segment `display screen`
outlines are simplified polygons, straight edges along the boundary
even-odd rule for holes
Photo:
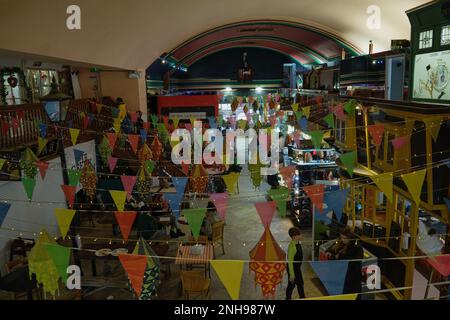
[[[413,99],[419,99],[446,100],[450,100],[449,70],[450,66],[450,50],[417,55],[415,56],[414,74]]]

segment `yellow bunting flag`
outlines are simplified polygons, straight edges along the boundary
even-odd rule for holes
[[[122,120],[121,121],[125,118],[127,113],[126,108],[126,104],[121,104],[118,106],[119,110],[119,114],[118,119]]]
[[[439,117],[434,117],[432,118],[426,118],[425,121],[427,129],[430,130],[431,135],[434,142],[436,142],[437,138],[438,138],[441,126],[441,118]]]
[[[211,260],[211,264],[230,296],[234,300],[238,300],[240,291],[241,283],[242,276],[244,267],[244,261],[232,260]]]
[[[80,130],[78,129],[70,128],[69,130],[73,146],[74,145],[76,145],[78,137]]]
[[[0,159],[0,170],[6,162],[6,159]]]
[[[309,119],[311,107],[309,106],[305,107],[302,110],[304,116],[308,119]]]
[[[421,170],[406,174],[402,174],[401,176],[407,187],[409,192],[412,197],[412,199],[418,206],[420,202],[420,197],[423,184],[426,173],[426,169],[422,169],[424,170]]]
[[[389,200],[391,203],[393,200],[393,174],[391,173],[386,173],[382,174],[378,174],[377,176],[371,177],[373,181]]]
[[[237,183],[238,183],[239,173],[233,172],[226,175],[223,175],[222,177],[226,185],[227,189],[228,192],[232,194],[236,193]]]
[[[126,198],[128,193],[125,191],[111,190],[109,191],[117,208],[118,211],[124,211],[124,207]]]
[[[178,128],[179,120],[180,119],[176,116],[175,115],[172,119],[173,124],[175,129]]]
[[[56,217],[58,223],[62,238],[64,239],[66,236],[70,226],[73,218],[76,212],[76,210],[64,209],[58,208],[54,208],[54,213]]]
[[[102,104],[96,104],[97,112],[99,115],[101,113],[102,109]]]
[[[299,299],[302,300],[356,300],[358,294],[345,294],[343,295],[338,295],[324,296],[312,298]]]
[[[297,103],[293,104],[292,105],[292,110],[295,112],[297,112],[299,107],[299,104]]]
[[[114,124],[113,124],[115,131],[116,135],[118,133],[120,133],[121,127],[121,123],[122,121],[118,118],[116,119],[114,119]]]
[[[44,138],[38,137],[38,154],[40,154],[42,152],[46,145],[48,141],[48,140]]]

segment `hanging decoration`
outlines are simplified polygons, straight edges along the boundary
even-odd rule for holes
[[[105,137],[104,137],[98,148],[99,148],[99,153],[103,163],[109,163],[108,159],[112,156],[112,149],[111,149],[107,138]]]
[[[205,208],[198,208],[194,209],[186,209],[182,210],[182,214],[185,218],[189,225],[193,236],[196,239],[198,239],[203,221],[205,217],[205,214],[207,209]]]
[[[384,194],[388,199],[391,203],[393,200],[393,174],[391,173],[383,173],[385,174],[380,174],[371,177],[372,180]]]
[[[129,280],[132,286],[137,297],[141,295],[145,271],[147,267],[147,257],[143,255],[127,254],[120,254],[119,259],[125,271],[127,272]]]
[[[382,142],[382,140],[384,132],[384,125],[380,124],[377,124],[373,125],[369,125],[367,128],[369,133],[373,139],[375,145],[379,146]]]
[[[163,151],[163,147],[161,143],[158,138],[159,137],[155,137],[152,143],[151,148],[153,157],[152,160],[157,161],[161,158]]]
[[[75,200],[76,186],[66,185],[61,185],[61,187],[68,203],[70,208],[72,208]]]
[[[117,164],[118,158],[117,158],[110,156],[108,158],[108,164],[110,171],[110,173],[113,173],[115,168]]]
[[[321,212],[323,211],[323,202],[325,186],[322,184],[315,184],[317,185],[303,186],[303,190],[308,196],[314,204],[317,209]]]
[[[122,175],[120,178],[125,191],[127,192],[127,200],[130,200],[134,186],[136,183],[137,176],[128,176]]]
[[[70,128],[69,131],[71,137],[72,145],[76,145],[77,143],[77,141],[80,131],[79,129]]]
[[[151,161],[153,154],[147,143],[143,143],[141,148],[138,150],[137,157],[141,165],[146,165],[144,164],[148,161]]]
[[[124,207],[126,198],[128,193],[126,191],[110,190],[109,191],[111,196],[116,206],[118,211],[124,211]]]
[[[250,270],[255,273],[255,284],[259,284],[261,286],[264,299],[273,298],[275,297],[276,286],[282,283],[283,275],[286,266],[286,262],[275,262],[278,261],[286,261],[286,255],[274,238],[268,226],[267,226],[261,238],[253,249],[249,253],[251,262],[249,264]]]
[[[54,211],[55,216],[59,227],[62,239],[64,239],[67,235],[69,229],[74,216],[77,210],[73,210],[61,208],[55,208]]]
[[[202,165],[198,164],[197,163],[192,171],[192,175],[189,179],[189,189],[199,194],[204,192],[206,188],[208,181],[208,175],[206,171]]]
[[[410,136],[400,136],[402,137],[398,137],[392,140],[391,141],[392,144],[395,150],[398,150],[402,148],[403,146],[407,144],[409,137]]]
[[[406,174],[402,174],[401,177],[405,183],[409,192],[411,195],[413,201],[418,205],[420,204],[420,200],[421,192],[424,181],[426,174],[426,169],[422,169],[422,170],[415,171],[411,173]]]
[[[350,190],[348,188],[325,193],[324,200],[324,202],[327,206],[327,210],[330,211],[332,210],[336,216],[337,220],[340,221],[342,217],[343,212],[347,199]]]
[[[85,194],[87,198],[90,202],[94,201],[96,194],[97,179],[97,175],[94,168],[92,164],[89,160],[85,160],[84,165],[81,172],[80,182],[83,188]]]
[[[49,167],[49,162],[41,161],[37,161],[35,164],[39,170],[42,180],[44,180],[46,175],[46,173]],[[1,165],[0,167],[1,169]]]
[[[351,178],[353,175],[353,171],[357,163],[357,153],[356,151],[353,151],[340,155],[339,159],[342,163],[349,174]]]
[[[115,213],[115,217],[117,221],[120,228],[120,231],[122,235],[125,240],[128,240],[130,232],[131,232],[137,213],[138,212],[133,211],[129,211],[123,212],[116,211]]]
[[[311,138],[313,145],[315,149],[320,150],[321,148],[322,143],[324,135],[324,132],[322,131],[310,131],[309,134]]]
[[[214,193],[209,195],[209,199],[213,202],[217,210],[219,217],[223,220],[225,219],[227,208],[228,194],[226,193]]]
[[[337,295],[341,295],[343,292],[349,261],[329,260],[325,261],[315,261],[309,262],[312,268],[319,278],[327,290],[328,294],[332,296]]]
[[[128,140],[133,151],[136,155],[137,152],[139,140],[139,135],[132,134],[128,134]]]
[[[32,178],[25,176],[26,177],[22,177],[22,182],[24,186],[25,191],[27,195],[28,200],[31,201],[33,196],[34,190],[36,185],[36,181],[34,177]]]
[[[237,186],[240,173],[236,172],[232,172],[230,173],[222,176],[222,178],[226,185],[228,193],[233,194],[235,194],[237,190]]]
[[[258,214],[259,214],[261,221],[264,227],[270,227],[272,220],[276,210],[276,205],[277,205],[275,201],[271,201],[267,202],[260,202],[254,203],[256,209]]]
[[[157,287],[159,282],[160,272],[160,262],[156,254],[151,247],[145,240],[141,238],[137,243],[133,251],[134,256],[135,255],[147,256],[146,268],[145,268],[142,286],[142,290],[138,300],[151,300],[152,296],[156,295],[157,291]]]
[[[293,180],[293,175],[296,169],[296,166],[289,166],[287,167],[283,167],[279,168],[279,171],[284,180],[286,184],[286,185],[289,189],[292,188]]]
[[[69,185],[72,186],[77,186],[80,180],[81,172],[80,170],[76,169],[67,169],[67,172],[69,181]]]
[[[287,206],[287,202],[289,198],[289,189],[287,188],[282,187],[278,189],[271,189],[267,192],[272,200],[275,201],[280,216],[284,218],[286,216]]]
[[[117,134],[115,133],[106,133],[107,138],[109,145],[111,151],[114,150],[117,139]]]
[[[240,291],[241,283],[242,276],[244,267],[244,261],[216,260],[212,260],[211,264],[216,273],[226,289],[232,300],[238,300]]]

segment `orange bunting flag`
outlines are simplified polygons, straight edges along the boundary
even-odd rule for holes
[[[116,211],[115,213],[115,217],[119,225],[122,235],[125,240],[129,240],[128,239],[130,233],[137,214],[135,211],[128,211],[122,212]]]
[[[114,149],[116,143],[117,137],[116,133],[108,133],[106,134],[109,144],[111,150],[115,150]]]
[[[134,153],[136,154],[138,148],[139,136],[139,135],[132,134],[128,134],[128,140],[131,146]]]
[[[295,171],[296,167],[294,166],[289,166],[287,167],[283,167],[279,169],[281,175],[286,183],[286,185],[288,188],[292,188],[293,179],[293,175]]]
[[[303,189],[306,193],[313,203],[322,214],[323,208],[323,201],[324,195],[325,185],[321,184],[317,184],[315,185],[307,186],[303,187]]]
[[[76,186],[65,185],[61,185],[61,187],[65,195],[65,196],[70,208],[72,208],[74,203],[76,190]]]
[[[141,295],[143,283],[144,273],[147,266],[147,262],[148,260],[147,256],[142,255],[126,254],[119,255],[119,259],[123,267],[127,273],[132,286],[138,298]]]
[[[381,144],[384,132],[384,125],[380,124],[375,124],[377,125],[369,125],[368,127],[368,131],[369,133],[372,137],[376,145],[378,146]]]
[[[49,162],[42,161],[38,161],[37,160],[36,165],[39,169],[39,170],[42,180],[44,180],[49,166]]]

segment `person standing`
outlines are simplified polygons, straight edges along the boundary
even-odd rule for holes
[[[288,285],[286,291],[286,300],[291,300],[293,291],[296,285],[298,292],[300,298],[305,298],[304,287],[304,283],[301,268],[302,263],[303,259],[303,252],[302,247],[300,242],[301,236],[301,232],[299,228],[293,227],[288,232],[292,240],[289,244],[288,249],[288,253],[287,257],[288,261],[287,266],[288,281]]]

